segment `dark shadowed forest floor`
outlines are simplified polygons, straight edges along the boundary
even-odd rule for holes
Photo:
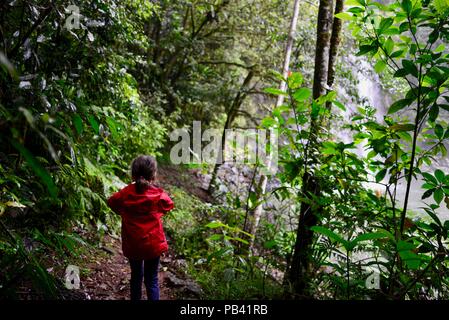
[[[86,266],[91,272],[85,279],[81,279],[81,291],[84,293],[85,299],[100,300],[129,300],[130,292],[129,285],[130,269],[128,261],[123,255],[121,249],[121,241],[108,236],[104,241],[104,247],[105,255],[97,256],[92,257],[92,261]],[[175,258],[174,253],[170,251],[161,258],[159,277],[160,291],[160,300],[187,299],[191,299],[200,298],[201,290],[193,281],[189,280],[179,267],[183,263]],[[146,299],[146,293],[143,286],[143,299]]]

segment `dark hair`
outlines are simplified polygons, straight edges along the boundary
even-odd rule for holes
[[[154,181],[156,177],[157,169],[157,163],[154,157],[146,155],[142,155],[134,159],[131,165],[131,170],[132,178],[136,183],[136,189],[137,193],[143,193]]]

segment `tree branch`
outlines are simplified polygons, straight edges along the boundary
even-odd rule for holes
[[[20,48],[35,30],[49,15],[53,9],[53,5],[51,5],[45,9],[42,13],[39,18],[33,25],[21,38],[12,49],[12,50],[8,51],[7,56],[9,58],[13,58],[18,52]]]

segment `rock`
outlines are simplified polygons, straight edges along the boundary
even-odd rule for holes
[[[161,263],[170,263],[172,261],[172,257],[168,256],[162,256],[160,260]]]
[[[167,281],[169,285],[177,287],[181,287],[181,286],[185,285],[185,281],[181,279],[179,279],[176,275],[169,271],[167,271],[166,278]]]
[[[242,169],[242,174],[243,176],[249,178],[247,177],[251,178],[253,174],[253,170],[249,167],[248,166],[244,166]]]
[[[168,284],[172,286],[181,288],[181,291],[186,292],[184,293],[192,294],[198,297],[202,295],[203,294],[203,290],[202,289],[198,284],[191,280],[184,280],[177,277],[176,275],[169,271],[167,271],[165,278]]]
[[[203,291],[201,287],[196,283],[192,281],[188,281],[188,282],[184,288],[184,292],[185,291],[189,292],[199,297],[200,296],[203,294]]]
[[[185,259],[177,259],[173,261],[173,264],[176,269],[185,273],[187,269],[188,265]]]
[[[101,246],[100,248],[106,252],[112,255],[115,255],[115,251],[113,249],[106,246]]]

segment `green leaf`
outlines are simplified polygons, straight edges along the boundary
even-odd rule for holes
[[[276,242],[276,241],[272,239],[273,240],[269,240],[264,243],[264,248],[269,249],[271,249],[275,247],[277,243]]]
[[[412,250],[416,248],[416,245],[410,242],[401,240],[397,243],[397,250],[399,251],[403,251]]]
[[[378,60],[374,67],[374,68],[377,73],[381,73],[386,67],[387,66],[386,62],[382,60]]]
[[[355,55],[358,56],[366,55],[366,54],[378,49],[377,46],[369,45],[362,45],[361,47],[360,45],[359,52]]]
[[[440,139],[442,138],[444,134],[444,130],[442,126],[440,124],[436,124],[435,127],[435,132],[436,136]]]
[[[389,56],[392,58],[396,58],[400,56],[404,53],[404,50],[398,50],[394,52]]]
[[[379,182],[383,180],[387,172],[387,168],[383,169],[376,174],[375,178],[376,182]]]
[[[365,11],[364,8],[356,7],[352,7],[348,9],[347,12],[358,14],[363,12]],[[355,28],[360,28],[356,26]]]
[[[332,103],[337,106],[337,107],[343,111],[346,111],[346,108],[341,102],[334,100],[333,99]]]
[[[408,267],[413,270],[418,270],[421,264],[421,260],[419,256],[420,255],[414,254],[416,253],[405,251],[403,251],[399,253],[400,257],[404,260],[407,266]]]
[[[302,85],[303,81],[303,76],[298,72],[293,72],[288,78],[288,84],[289,88],[294,90],[298,88]]]
[[[321,149],[322,154],[327,155],[334,155],[338,153],[338,152],[335,147],[336,147],[335,143],[328,141],[326,141],[322,143],[322,151]]]
[[[364,241],[381,239],[384,238],[388,237],[387,236],[385,233],[381,232],[374,232],[370,233],[366,233],[358,236],[354,239],[353,238],[352,242],[357,243]]]
[[[378,229],[378,233],[379,232],[384,234],[386,238],[388,238],[394,242],[395,242],[395,237],[392,233],[387,230],[383,229]]]
[[[277,121],[271,117],[266,117],[261,121],[261,125],[266,128],[269,128],[275,126],[277,123]]]
[[[444,193],[442,189],[436,189],[434,193],[433,192],[433,197],[436,203],[439,204],[441,203],[444,197]]]
[[[390,17],[386,18],[382,18],[382,19],[379,25],[379,31],[378,29],[379,34],[381,34],[393,24],[394,19]]]
[[[390,107],[388,111],[388,114],[392,114],[397,112],[402,109],[411,104],[412,100],[410,99],[402,99],[393,103]]]
[[[398,27],[392,26],[394,27],[391,27],[383,31],[383,34],[386,35],[392,36],[393,35],[399,35],[401,33]]]
[[[48,172],[39,162],[29,150],[24,147],[24,146],[14,139],[9,139],[11,145],[19,151],[31,167],[35,173],[43,182],[45,184],[50,195],[55,198],[57,195],[57,188],[51,176]]]
[[[226,226],[220,221],[213,221],[209,223],[205,226],[208,228],[212,228],[212,229],[221,227]]]
[[[445,50],[445,46],[444,44],[440,44],[434,51],[436,53],[443,52]]]
[[[349,14],[345,12],[341,12],[337,14],[335,14],[336,19],[337,18],[343,20],[350,21],[355,20],[355,17],[354,16]]]
[[[327,228],[320,226],[314,226],[310,228],[313,231],[322,234],[326,236],[330,239],[337,242],[337,243],[341,244],[346,248],[347,248],[348,242],[345,240],[339,235]]]
[[[445,174],[442,170],[438,169],[434,172],[434,175],[437,179],[439,182],[444,183],[445,178]]]
[[[430,189],[435,188],[435,185],[434,185],[430,183],[425,183],[420,187],[427,190]]]
[[[390,127],[391,130],[398,132],[413,131],[415,127],[415,125],[410,123],[406,124],[396,124]]]
[[[412,9],[412,4],[411,0],[402,0],[401,6],[404,11],[408,14],[410,14]]]
[[[311,95],[312,93],[310,89],[306,88],[302,88],[298,90],[293,94],[294,99],[298,101],[304,101],[308,99]]]
[[[394,42],[390,36],[385,42],[385,50],[387,54],[388,55],[389,55],[393,52],[394,48]]]
[[[73,123],[78,134],[79,135],[81,135],[83,131],[83,121],[79,114],[75,114],[72,118]]]
[[[114,139],[118,139],[119,137],[118,131],[120,127],[120,124],[117,122],[111,117],[107,117],[106,119],[106,123],[107,123],[109,128],[111,131],[112,136]]]
[[[265,88],[263,91],[266,93],[278,96],[278,95],[282,95],[287,96],[287,93],[279,89],[275,88]]]
[[[214,234],[207,238],[210,241],[215,241],[222,240],[220,239],[224,236],[221,234]]]
[[[435,221],[438,226],[442,227],[442,225],[441,221],[438,217],[434,212],[427,208],[425,208],[426,213]]]
[[[398,69],[394,74],[394,77],[398,77],[402,78],[408,75],[409,73],[409,71],[404,68],[400,68],[402,69]]]
[[[433,123],[438,118],[439,112],[439,108],[437,104],[435,104],[430,108],[429,115],[429,121]]]
[[[97,121],[93,115],[90,115],[88,118],[89,121],[94,131],[98,136],[99,133],[99,125]]]
[[[435,7],[435,8],[439,14],[444,15],[442,14],[447,14],[447,10],[449,9],[449,1],[445,0],[434,0],[433,3]]]
[[[404,59],[403,61],[402,59],[402,65],[405,70],[407,70],[408,73],[414,75],[412,76],[418,77],[418,71],[417,67],[412,61]]]
[[[401,23],[399,27],[400,34],[401,33],[402,33],[409,30],[410,27],[408,21]]]
[[[435,185],[438,185],[439,184],[436,178],[432,175],[426,172],[422,172],[422,176],[427,180]]]
[[[348,6],[355,6],[357,7],[362,6],[365,4],[361,2],[363,1],[355,0],[346,0],[345,3]]]
[[[435,190],[435,188],[431,188],[433,189],[430,189],[424,192],[421,199],[423,200],[430,197],[433,193]]]
[[[229,239],[234,240],[245,244],[249,244],[249,243],[248,241],[243,239],[239,237],[233,237]]]

